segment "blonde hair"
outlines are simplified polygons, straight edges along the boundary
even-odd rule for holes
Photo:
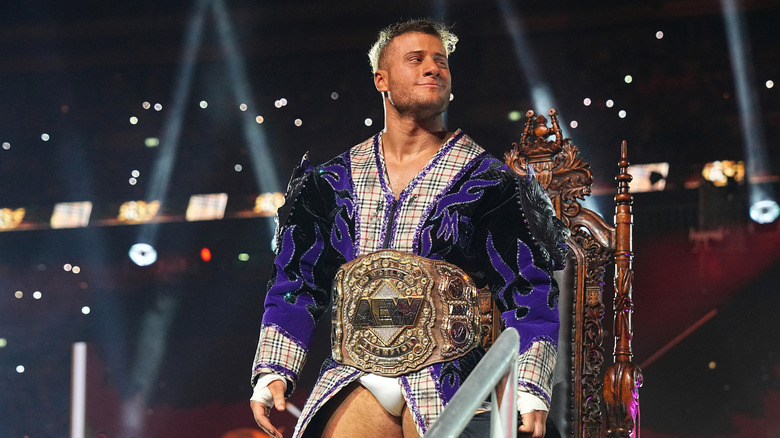
[[[369,59],[373,73],[379,70],[385,49],[393,38],[409,32],[419,32],[435,36],[440,39],[448,57],[455,49],[458,37],[450,31],[449,27],[443,24],[427,18],[423,18],[394,23],[381,30],[377,39],[368,52]]]

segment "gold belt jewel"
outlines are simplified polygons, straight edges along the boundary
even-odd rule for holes
[[[473,281],[456,265],[393,250],[381,250],[357,258],[341,266],[335,278],[334,285],[332,348],[333,357],[338,362],[356,367],[364,371],[387,376],[395,376],[424,368],[431,364],[460,357],[480,343],[480,319],[478,293]]]

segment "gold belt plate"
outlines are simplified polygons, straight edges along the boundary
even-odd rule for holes
[[[337,274],[334,284],[334,315],[332,339],[334,360],[353,365],[365,371],[392,376],[419,369],[428,364],[465,354],[479,342],[479,315],[476,289],[470,279],[454,265],[392,250],[383,250],[357,258],[344,265]]]

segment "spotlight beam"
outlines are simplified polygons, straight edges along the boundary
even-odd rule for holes
[[[215,0],[212,5],[221,47],[226,54],[229,74],[236,103],[243,102],[248,106],[247,110],[241,112],[242,120],[242,129],[245,141],[247,145],[251,164],[259,193],[275,192],[280,190],[280,185],[274,164],[273,156],[269,149],[267,138],[264,129],[254,120],[254,114],[258,113],[246,71],[247,71],[234,37],[228,11],[223,0]],[[273,235],[275,226],[273,221],[268,221],[271,235]]]
[[[744,24],[745,20],[738,0],[721,0],[721,4],[736,92],[742,134],[745,151],[746,171],[751,209],[751,217],[758,222],[764,223],[774,221],[777,216],[777,204],[772,186],[767,183],[762,183],[770,173],[770,169],[766,166],[768,162],[762,118],[754,77],[749,73],[753,68],[753,62],[748,38]],[[771,215],[762,215],[753,207],[772,204]]]
[[[280,186],[264,130],[256,123],[252,111],[257,108],[252,95],[252,91],[246,73],[246,68],[234,36],[229,16],[224,0],[215,0],[212,6],[221,46],[227,57],[228,69],[236,102],[245,102],[248,107],[247,111],[242,111],[243,117],[243,134],[248,145],[253,168],[258,185],[259,193],[279,191]]]
[[[498,0],[498,5],[504,19],[504,23],[506,27],[512,42],[516,57],[516,61],[523,72],[528,84],[535,107],[540,111],[546,112],[547,109],[555,108],[555,99],[553,94],[548,85],[543,80],[533,51],[527,41],[519,16],[516,11],[514,6],[510,0]],[[559,117],[561,124],[565,124],[563,120]]]
[[[172,106],[164,123],[158,155],[154,164],[146,197],[148,203],[157,200],[163,205],[167,195],[173,168],[176,158],[178,145],[182,127],[185,105],[191,89],[194,67],[202,39],[204,21],[206,8],[211,0],[197,0],[186,31],[182,59],[176,78],[176,83],[172,98]],[[155,245],[159,227],[158,223],[151,223],[143,226],[140,231],[139,241]]]

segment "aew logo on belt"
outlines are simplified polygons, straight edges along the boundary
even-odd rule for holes
[[[383,281],[373,296],[361,298],[358,303],[353,322],[354,328],[369,328],[382,339],[385,345],[390,345],[403,328],[415,326],[418,319],[423,300],[423,296],[404,296],[387,281]]]

